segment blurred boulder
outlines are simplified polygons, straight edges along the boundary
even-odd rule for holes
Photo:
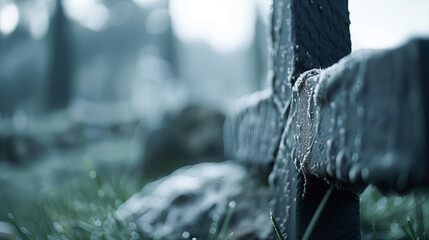
[[[166,120],[162,127],[153,131],[149,136],[146,144],[143,165],[143,176],[151,178],[157,177],[163,174],[169,173],[178,168],[187,165],[203,162],[221,161],[224,159],[223,140],[223,124],[225,118],[223,114],[217,111],[208,109],[198,106],[188,106],[176,116]]]
[[[116,213],[119,219],[129,218],[134,219],[144,238],[157,239],[180,239],[184,237],[203,239],[207,237],[214,219],[219,219],[218,229],[220,228],[230,206],[235,205],[234,211],[225,236],[234,232],[234,239],[274,239],[273,230],[269,216],[269,200],[271,193],[269,187],[249,175],[248,170],[238,163],[228,161],[221,163],[203,163],[182,168],[164,178],[148,184],[138,193],[121,205]]]
[[[22,163],[28,161],[32,158],[39,156],[44,150],[44,146],[33,138],[29,136],[25,135],[0,135],[0,161],[6,161],[11,163],[16,164]]]
[[[29,121],[26,127],[22,129],[15,129],[9,122],[5,125],[4,129],[0,129],[0,161],[4,161],[19,164],[27,163],[52,151],[78,149],[96,143],[111,139],[124,137],[128,138],[134,135],[137,125],[145,126],[137,117],[122,119],[107,119],[103,122],[91,121],[85,121],[85,119],[71,119],[66,112],[59,112],[55,114],[42,116]]]

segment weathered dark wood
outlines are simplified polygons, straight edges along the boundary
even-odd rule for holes
[[[290,127],[290,132],[298,133],[298,142],[288,133],[284,141],[291,148],[296,144],[302,147],[293,156],[296,166],[304,173],[341,182],[346,185],[358,187],[373,184],[383,191],[405,192],[411,188],[424,185],[429,182],[427,154],[427,115],[428,109],[426,105],[428,90],[425,86],[429,81],[429,76],[425,72],[429,66],[427,61],[429,41],[413,41],[397,49],[386,51],[359,51],[350,55],[331,67],[323,71],[311,71],[302,75],[295,85],[293,108],[290,120],[298,124]]]
[[[271,170],[278,147],[283,126],[283,120],[275,106],[271,90],[265,90],[246,96],[239,100],[231,110],[227,116],[224,127],[224,147],[226,157],[239,160],[245,165],[249,166],[252,172],[267,177]]]
[[[291,115],[306,113],[307,108],[294,109],[295,105],[292,101],[294,96],[292,89],[301,73],[307,70],[315,68],[325,68],[335,63],[340,59],[350,53],[351,49],[347,0],[335,1],[328,1],[274,0],[272,17],[273,63],[274,70],[273,89],[275,102],[280,112],[284,114],[286,124],[283,129],[282,140],[277,155],[274,169],[270,177],[272,186],[275,190],[272,209],[280,225],[282,230],[289,239],[301,239],[316,209],[328,186],[323,180],[311,177],[304,177],[303,172],[296,169],[293,156],[297,153],[306,153],[309,146],[309,139],[303,137],[298,144],[299,132],[305,137],[310,134],[311,128],[305,125],[297,126],[299,124]],[[335,190],[312,235],[320,239],[359,239],[359,201],[355,192]],[[299,155],[300,160],[310,156]],[[287,145],[285,141],[291,139],[294,140]],[[302,99],[304,103],[308,99]],[[294,131],[296,126],[298,131]]]
[[[337,185],[313,233],[313,239],[360,239],[359,226],[359,192],[370,183],[384,191],[406,192],[415,186],[429,186],[429,162],[426,157],[429,153],[429,101],[427,97],[429,89],[429,75],[425,72],[429,67],[429,41],[413,41],[398,49],[387,51],[361,51],[345,57],[350,51],[350,39],[347,0],[329,1],[274,0],[272,11],[271,41],[271,73],[272,89],[244,98],[228,119],[226,125],[226,147],[231,155],[255,169],[269,170],[274,159],[274,165],[268,180],[274,191],[271,207],[282,231],[288,239],[301,239],[320,201],[328,188],[328,183]],[[332,65],[344,57],[339,63]]]
[[[351,43],[350,38],[349,23],[348,0],[274,0],[273,3],[271,17],[271,55],[274,75],[272,81],[273,90],[277,105],[280,109],[284,109],[290,99],[291,93],[291,87],[299,75],[305,71],[315,68],[325,68],[330,66],[351,52]]]
[[[296,239],[301,238],[328,185],[322,180],[314,178],[308,186],[309,190],[307,196],[303,198],[305,178],[296,168],[292,159],[287,162],[285,147],[279,144],[279,138],[289,132],[284,123],[291,124],[290,111],[292,96],[292,87],[300,73],[313,68],[322,68],[330,66],[349,53],[351,49],[347,1],[297,1],[293,0],[281,1],[275,0],[272,8],[271,45],[271,64],[273,68],[271,72],[272,89],[243,99],[235,109],[226,122],[225,140],[225,148],[230,155],[255,169],[270,170],[272,165],[272,161],[277,158],[275,168],[270,177],[271,182],[276,194],[272,203],[272,208],[283,232],[290,238]],[[326,208],[330,215],[323,214],[320,221],[330,227],[319,224],[315,229],[315,233],[320,239],[334,237],[346,239],[359,238],[359,202],[356,194],[348,191],[335,190]],[[334,229],[348,229],[343,231]],[[349,226],[344,228],[343,223]]]

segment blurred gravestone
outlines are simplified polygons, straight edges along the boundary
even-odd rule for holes
[[[153,131],[148,137],[145,148],[145,153],[143,161],[143,175],[150,178],[157,177],[163,174],[169,173],[182,166],[203,162],[212,161],[221,161],[224,159],[223,152],[223,133],[224,115],[216,110],[211,110],[198,106],[188,106],[181,111],[178,115],[166,119],[162,127]]]

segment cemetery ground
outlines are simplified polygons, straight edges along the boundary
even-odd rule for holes
[[[144,182],[139,176],[130,172],[125,163],[121,163],[127,155],[123,148],[127,149],[129,145],[129,139],[117,139],[81,149],[47,154],[39,159],[35,159],[36,162],[23,168],[18,166],[1,166],[2,179],[0,180],[2,205],[0,208],[1,220],[9,222],[16,226],[20,236],[24,239],[38,239],[37,236],[46,239],[54,238],[59,240],[62,234],[70,239],[98,239],[94,235],[105,237],[109,236],[115,239],[139,239],[135,225],[127,221],[116,221],[112,214],[121,203],[141,188]],[[113,155],[117,162],[95,162],[85,153],[91,149],[98,151],[104,151],[104,156]]]
[[[69,239],[97,239],[97,236],[109,236],[115,239],[138,239],[135,225],[127,221],[115,221],[112,214],[120,204],[143,186],[145,181],[134,171],[136,162],[131,160],[136,141],[130,133],[112,136],[106,135],[90,143],[79,143],[71,146],[50,148],[42,153],[17,163],[0,161],[0,221],[11,223],[16,228],[16,232],[23,239],[59,239],[65,236]],[[47,125],[51,128],[55,128],[52,123]],[[36,139],[41,138],[36,134]]]
[[[140,239],[139,230],[131,219],[118,220],[114,213],[117,208],[133,194],[139,191],[148,180],[138,170],[139,163],[130,161],[130,155],[133,148],[133,135],[109,138],[85,146],[81,146],[71,149],[51,149],[40,156],[31,160],[30,164],[20,165],[1,162],[0,173],[0,221],[8,222],[15,226],[17,232],[22,239]],[[429,228],[429,192],[416,190],[404,196],[393,195],[389,196],[384,196],[379,193],[376,188],[370,186],[360,195],[361,215],[361,233],[362,239],[413,239],[409,224],[406,219],[409,219],[413,230],[417,235],[425,232],[424,236],[418,239],[428,239],[427,233]]]

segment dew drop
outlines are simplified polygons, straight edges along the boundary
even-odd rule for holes
[[[53,226],[56,231],[62,233],[64,232],[64,230],[62,226],[62,225],[57,222],[53,222]]]
[[[104,198],[105,194],[106,193],[102,190],[100,188],[97,192],[97,194],[100,198]]]
[[[357,162],[359,158],[359,154],[355,152],[356,153],[353,153],[352,157],[352,161],[355,162]]]
[[[101,222],[98,218],[96,221],[95,219],[94,225],[98,227],[100,227],[102,223]]]
[[[342,118],[340,116],[337,123],[339,125],[337,126],[342,126],[343,122]]]
[[[369,176],[369,169],[368,168],[364,168],[361,173],[362,177],[362,179],[367,180],[367,179]]]
[[[358,178],[359,168],[357,164],[356,164],[350,169],[349,174],[349,178],[352,183],[356,182]]]
[[[132,222],[128,224],[128,228],[131,230],[133,230],[133,231],[137,229],[137,225],[134,223]]]
[[[376,203],[376,208],[378,211],[382,210],[386,208],[387,199],[385,197],[381,197]]]
[[[342,170],[345,160],[345,155],[343,151],[339,151],[336,158],[336,177],[339,179],[343,178],[342,177]]]
[[[185,230],[182,234],[182,238],[184,239],[188,239],[190,237],[190,233],[186,231]],[[212,229],[211,227],[210,230]]]
[[[360,117],[362,117],[364,114],[364,108],[360,107],[358,107],[357,111],[357,115]]]
[[[354,141],[355,146],[359,148],[361,144],[361,138],[360,137],[356,137],[355,136]]]
[[[215,222],[218,222],[220,218],[219,215],[215,214],[212,216],[212,220]]]
[[[95,171],[93,170],[91,170],[89,176],[90,174],[90,178],[95,179],[97,175]]]
[[[393,155],[392,153],[388,153],[384,155],[382,159],[382,163],[385,168],[390,167],[393,163]]]

